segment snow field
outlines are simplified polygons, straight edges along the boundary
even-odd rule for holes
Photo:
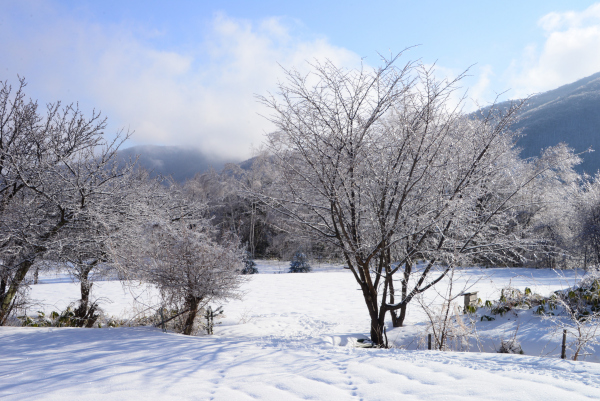
[[[541,354],[556,355],[558,341],[531,311],[519,311],[518,316],[507,315],[492,322],[477,323],[485,353],[440,352],[416,350],[419,337],[425,336],[424,316],[416,303],[410,307],[406,327],[388,330],[388,337],[403,349],[380,350],[355,348],[356,340],[368,335],[369,321],[362,296],[350,272],[325,264],[309,274],[267,274],[285,270],[285,265],[274,262],[258,262],[259,274],[250,278],[242,287],[243,298],[224,303],[225,316],[215,328],[215,336],[188,337],[145,327],[102,329],[0,327],[0,399],[91,400],[107,399],[274,400],[316,399],[321,400],[505,400],[575,400],[600,399],[600,364],[537,357]],[[521,289],[528,287],[544,295],[573,282],[578,272],[568,272],[563,279],[551,270],[514,269],[465,269],[455,281],[457,290],[469,282],[482,299],[498,299],[500,288],[510,284]],[[94,283],[94,295],[108,314],[128,319],[157,300],[156,291],[145,287],[127,288],[114,280]],[[62,276],[42,277],[41,284],[32,286],[31,297],[37,300],[41,311],[61,310],[78,297],[79,286]],[[501,337],[513,336],[515,328],[527,356],[491,353]],[[428,293],[427,301],[435,301],[436,291]],[[598,360],[597,353],[586,360]]]
[[[446,353],[427,351],[381,350],[336,347],[314,347],[293,343],[256,342],[218,337],[190,337],[162,333],[157,329],[138,328],[94,329],[2,328],[2,347],[6,350],[0,358],[3,368],[0,378],[0,397],[11,400],[33,399],[56,400],[128,400],[132,399],[191,400],[292,400],[308,399],[329,400],[507,400],[586,400],[600,397],[600,364],[501,354]]]

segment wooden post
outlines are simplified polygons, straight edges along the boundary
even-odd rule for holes
[[[464,307],[463,312],[466,314],[468,310],[470,305],[476,306],[477,304],[477,296],[478,292],[472,292],[470,293],[465,293],[463,294],[464,298]]]
[[[431,350],[432,348],[432,335],[430,334],[428,334],[428,350]]]
[[[563,333],[562,346],[561,359],[566,359],[566,346],[567,330],[565,329],[564,328]]]

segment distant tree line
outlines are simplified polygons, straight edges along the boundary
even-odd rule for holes
[[[490,235],[501,232],[513,234],[519,242],[495,251],[477,253],[471,262],[490,267],[585,268],[600,264],[600,177],[581,174],[574,169],[583,159],[564,143],[544,150],[540,157],[525,160],[518,158],[518,148],[513,155],[514,176],[507,179],[523,178],[538,173],[514,197],[515,204],[511,204],[512,218],[495,222]],[[208,206],[210,221],[220,235],[236,234],[252,258],[271,258],[290,260],[299,249],[313,260],[345,262],[339,249],[299,223],[290,215],[282,212],[276,203],[270,202],[265,195],[275,196],[287,190],[275,157],[265,150],[244,168],[230,163],[220,172],[212,171],[198,174],[183,185],[185,189],[198,195]],[[482,209],[487,202],[506,194],[507,187],[503,181],[487,183],[489,191],[477,199],[477,208]]]
[[[294,220],[283,215],[266,203],[256,194],[260,191],[275,192],[281,189],[281,180],[274,159],[266,152],[262,152],[251,160],[244,168],[236,164],[227,164],[221,172],[211,171],[200,173],[183,184],[185,190],[202,199],[208,207],[211,223],[221,236],[235,233],[247,250],[250,259],[259,258],[271,258],[290,260],[299,249],[307,254],[311,259],[341,261],[341,254],[334,248],[328,246],[311,233],[303,231]]]

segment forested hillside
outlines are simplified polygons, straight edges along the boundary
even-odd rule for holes
[[[228,160],[212,155],[208,155],[197,149],[172,146],[145,145],[143,146],[134,146],[119,151],[119,155],[122,160],[134,159],[139,156],[138,164],[150,172],[153,177],[158,175],[171,176],[176,182],[182,182],[193,177],[196,173],[208,171],[212,168],[216,170],[221,170]]]
[[[564,142],[577,152],[582,152],[590,148],[596,151],[600,149],[600,72],[591,76],[553,90],[532,96],[522,110],[521,114],[522,118],[511,127],[516,130],[521,130],[522,136],[517,143],[522,149],[521,156],[527,158],[539,155],[542,149]],[[193,177],[197,173],[203,173],[212,168],[218,171],[222,169],[227,162],[235,162],[204,153],[199,150],[173,146],[144,145],[131,147],[119,151],[122,158],[129,159],[139,155],[139,164],[154,175],[159,174],[172,177],[175,181],[182,182]],[[600,167],[600,153],[592,152],[583,155],[583,163],[578,166],[576,170],[593,175]],[[239,165],[244,169],[248,169],[251,164],[251,159]],[[499,108],[507,108],[510,102],[499,103]]]
[[[522,149],[522,157],[531,157],[539,155],[541,149],[556,145],[561,142],[565,142],[577,152],[581,152],[591,148],[597,152],[583,154],[583,163],[576,168],[580,172],[584,171],[589,174],[595,174],[600,167],[600,111],[600,72],[593,75],[556,89],[533,96],[522,109],[522,119],[513,125],[512,128],[522,130],[523,137],[517,143]],[[498,106],[507,106],[509,102],[505,102]]]

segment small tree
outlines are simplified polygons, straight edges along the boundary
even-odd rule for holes
[[[213,310],[211,306],[208,306],[204,312],[204,320],[205,318],[204,329],[206,330],[206,334],[210,335],[214,334],[214,318],[217,317],[222,316],[224,311],[223,311],[222,305]]]
[[[456,283],[454,282],[455,268],[448,275],[448,283],[445,291],[438,291],[438,297],[435,298],[436,304],[426,302],[422,293],[417,297],[417,301],[421,306],[429,321],[427,328],[427,334],[432,334],[433,340],[432,348],[442,351],[449,350],[464,351],[468,351],[471,345],[470,340],[474,339],[481,351],[481,345],[478,339],[474,319],[465,311],[461,312],[456,302],[472,284],[467,281],[461,291],[453,291]],[[442,300],[441,305],[437,302],[439,297]]]
[[[200,221],[191,226],[181,222],[170,223],[166,222],[155,223],[147,229],[148,234],[145,239],[147,245],[139,260],[143,265],[145,279],[159,288],[165,303],[186,316],[182,331],[186,335],[193,334],[195,320],[200,309],[212,301],[235,297],[237,288],[241,282],[239,271],[242,265],[242,254],[237,240],[233,239],[218,244],[211,239],[207,222]]]
[[[306,255],[300,251],[297,251],[292,258],[290,264],[289,273],[306,273],[311,271],[311,267],[308,262]]]
[[[259,272],[257,268],[256,267],[256,263],[252,259],[250,254],[247,250],[244,255],[243,264],[244,262],[244,267],[241,271],[241,273],[245,275],[250,274],[258,274]]]

